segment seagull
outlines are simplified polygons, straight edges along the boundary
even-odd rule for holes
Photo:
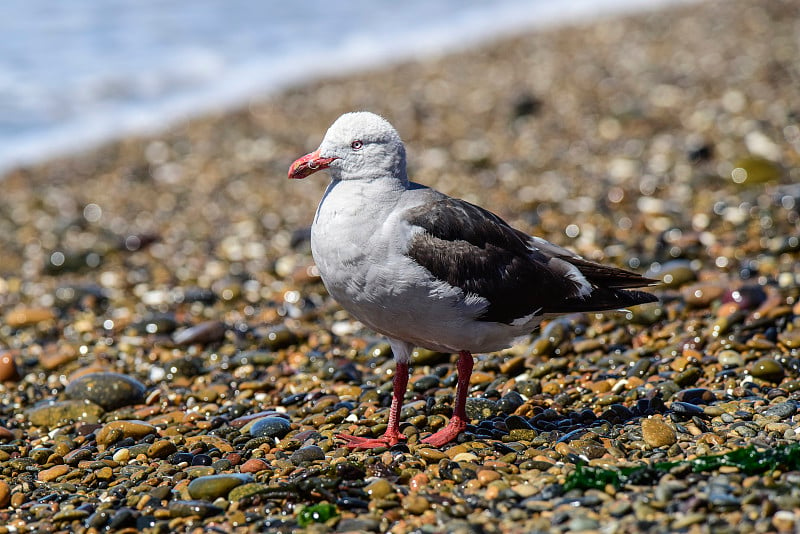
[[[475,353],[489,353],[505,349],[534,330],[541,321],[560,314],[621,309],[658,300],[654,295],[630,289],[649,286],[657,282],[632,272],[592,262],[547,241],[515,229],[490,211],[408,180],[405,147],[396,129],[384,118],[369,112],[350,112],[339,117],[327,131],[318,149],[294,161],[288,172],[289,179],[301,179],[326,168],[332,178],[318,206],[311,229],[311,251],[327,291],[346,310],[366,326],[387,337],[396,363],[388,425],[382,437],[370,438],[339,434],[346,447],[367,449],[393,446],[405,439],[399,428],[399,417],[408,382],[410,357],[415,346],[458,355],[456,396],[453,413],[446,426],[421,441],[438,448],[456,439],[467,425],[466,402]]]

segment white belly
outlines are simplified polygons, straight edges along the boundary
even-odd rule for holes
[[[312,252],[327,290],[344,308],[365,325],[387,336],[429,349],[450,352],[465,350],[473,352],[491,352],[508,347],[514,339],[531,332],[539,320],[515,326],[477,320],[489,304],[478,295],[466,295],[460,290],[434,278],[429,271],[412,261],[401,247],[406,246],[414,229],[404,223],[386,218],[385,213],[391,213],[391,206],[368,213],[352,210],[353,203],[339,203],[327,195],[317,212],[311,235]]]

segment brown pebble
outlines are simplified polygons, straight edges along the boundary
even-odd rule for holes
[[[652,447],[656,448],[673,445],[678,440],[674,429],[662,420],[655,418],[647,418],[642,420],[642,435],[645,442]]]
[[[430,479],[428,475],[424,473],[419,473],[414,475],[409,482],[409,488],[414,491],[417,491],[428,486]]]
[[[496,471],[488,469],[482,469],[477,472],[477,480],[484,486],[493,481],[501,478],[500,473]]]
[[[429,500],[416,493],[411,493],[403,499],[403,507],[410,513],[416,515],[420,515],[430,508]]]
[[[5,317],[5,323],[13,328],[17,328],[24,327],[51,320],[55,318],[54,312],[48,308],[18,308],[7,313]]]
[[[78,358],[79,353],[76,348],[71,345],[63,344],[52,344],[47,346],[39,358],[39,364],[44,368],[48,370],[53,370]]]
[[[97,443],[106,445],[120,439],[130,437],[136,439],[141,438],[149,434],[158,432],[155,426],[141,421],[118,420],[120,421],[113,421],[107,424],[97,432],[96,439]]]
[[[369,495],[372,500],[376,500],[381,499],[389,494],[393,491],[391,484],[385,479],[380,478],[363,487],[365,492]]]
[[[24,504],[27,500],[27,494],[23,492],[16,492],[11,495],[10,504],[10,508],[18,508]]]
[[[0,480],[0,509],[8,507],[11,499],[10,487],[8,483],[4,481]]]
[[[423,447],[416,450],[420,457],[427,461],[428,464],[438,462],[438,461],[447,457],[443,452],[437,449],[432,448],[428,447]]]
[[[263,460],[256,458],[251,458],[242,464],[240,468],[240,472],[245,473],[256,473],[268,469],[269,465]]]
[[[7,428],[3,426],[0,426],[0,441],[6,441],[13,440],[15,437],[12,431]]]
[[[16,381],[20,378],[17,366],[13,356],[10,351],[5,351],[0,354],[0,382],[12,381]]]
[[[147,454],[148,458],[165,458],[174,453],[177,452],[177,447],[173,442],[167,439],[156,440],[148,449]]]
[[[38,473],[37,477],[40,481],[47,482],[54,480],[70,471],[70,467],[67,465],[57,465],[47,469],[43,470]]]

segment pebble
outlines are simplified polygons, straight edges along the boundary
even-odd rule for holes
[[[64,475],[70,471],[70,467],[67,465],[57,465],[50,468],[40,471],[37,475],[38,480],[45,482],[49,482],[54,480]]]
[[[56,317],[54,310],[50,308],[27,307],[20,307],[6,313],[4,319],[4,323],[13,328],[22,328],[44,322],[54,320]]]
[[[157,427],[143,421],[125,420],[118,420],[106,424],[96,433],[96,440],[98,444],[104,445],[108,445],[121,439],[130,438],[137,440],[151,434],[157,434]]]
[[[107,411],[144,402],[146,387],[139,381],[129,376],[117,373],[107,372],[86,374],[72,381],[65,390],[67,397],[76,400],[88,400],[100,406]]]
[[[416,515],[422,514],[430,508],[430,503],[426,498],[416,493],[411,493],[403,499],[403,507],[410,513]]]
[[[203,345],[220,341],[224,338],[226,330],[225,324],[219,321],[213,320],[206,321],[186,329],[178,332],[173,335],[173,340],[176,345],[182,346],[186,346],[194,344],[199,344]]]
[[[0,480],[0,509],[6,508],[9,506],[11,499],[11,490],[9,485],[6,481]]]
[[[256,473],[265,470],[269,468],[269,464],[263,460],[258,458],[251,458],[243,463],[240,467],[240,472],[245,473]]]
[[[677,442],[677,437],[674,429],[661,419],[651,418],[646,418],[641,420],[642,436],[645,442],[650,446],[655,448],[671,446]]]
[[[0,351],[0,382],[18,381],[20,377],[15,359],[12,353],[8,351]]]
[[[171,501],[168,505],[168,509],[171,517],[185,517],[198,516],[202,518],[218,515],[223,512],[222,508],[201,500],[180,500],[176,501]]]
[[[219,497],[226,497],[233,488],[242,484],[253,482],[253,478],[249,474],[235,473],[227,473],[197,477],[188,484],[188,492],[192,499],[199,500],[212,501]]]
[[[310,462],[321,460],[325,460],[325,452],[318,446],[312,445],[310,446],[303,447],[291,453],[290,459],[294,464],[299,465]]]
[[[378,500],[383,498],[393,492],[393,489],[391,485],[386,479],[379,478],[366,485],[363,489],[372,500]]]
[[[291,429],[291,424],[286,419],[279,417],[266,417],[256,420],[249,430],[251,436],[256,437],[283,438]]]
[[[785,375],[784,369],[781,364],[772,358],[768,357],[757,359],[750,367],[750,374],[754,377],[768,382],[779,383]]]
[[[93,402],[78,400],[70,400],[66,401],[47,402],[29,409],[24,412],[25,416],[32,425],[48,428],[54,428],[66,424],[79,421],[86,423],[98,423],[104,412],[102,408]]]

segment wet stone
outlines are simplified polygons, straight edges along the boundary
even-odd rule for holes
[[[31,424],[48,428],[52,428],[60,426],[64,424],[80,421],[88,423],[98,423],[104,411],[100,406],[92,402],[80,400],[67,400],[69,401],[48,402],[48,403],[36,406],[26,411],[25,414]]]
[[[169,502],[168,509],[172,517],[188,517],[192,516],[207,517],[217,515],[223,512],[222,508],[201,500],[182,500]]]
[[[300,339],[297,334],[286,328],[277,328],[267,332],[267,333],[264,337],[264,341],[266,345],[270,350],[275,351],[289,347],[298,343]]]
[[[240,467],[240,472],[245,473],[256,473],[265,470],[269,468],[269,464],[263,460],[258,458],[252,458],[244,462]]]
[[[185,346],[196,344],[204,345],[217,342],[223,339],[227,328],[221,321],[212,320],[203,322],[175,333],[173,336],[173,341],[176,345]]]
[[[736,368],[744,366],[745,362],[743,356],[738,352],[730,349],[721,351],[717,355],[718,363],[725,368]]]
[[[268,491],[268,486],[261,483],[252,482],[250,483],[245,483],[235,487],[229,492],[228,497],[229,501],[236,501]]]
[[[438,386],[440,381],[438,376],[432,375],[426,375],[414,381],[412,385],[412,390],[419,392],[424,392],[434,388]]]
[[[84,375],[72,381],[64,391],[69,399],[86,400],[93,402],[106,410],[113,410],[123,407],[142,403],[144,399],[146,388],[141,382],[129,376],[111,372],[101,372]]]
[[[641,421],[642,432],[642,436],[645,442],[653,448],[666,447],[676,443],[677,437],[673,428],[662,420],[655,418],[646,418]]]
[[[253,482],[252,478],[249,474],[235,473],[223,474],[204,476],[199,477],[191,481],[188,487],[189,495],[194,499],[211,501],[219,497],[226,497],[233,488],[242,484]]]
[[[466,412],[468,419],[475,420],[484,420],[498,414],[498,410],[497,403],[490,399],[470,397],[466,402]]]
[[[286,419],[279,417],[265,417],[253,423],[249,430],[251,436],[255,438],[263,437],[274,438],[283,438],[290,431],[291,427],[290,423]]]
[[[98,444],[107,445],[121,439],[130,438],[137,440],[148,435],[157,433],[156,427],[143,421],[121,420],[109,422],[97,432],[96,439]],[[147,445],[147,450],[151,445]]]
[[[163,439],[165,440],[158,440],[148,447],[147,456],[150,458],[165,458],[177,452],[177,448],[175,444],[169,440]]]
[[[766,357],[758,360],[753,363],[750,369],[750,372],[753,377],[769,382],[778,383],[784,378],[784,370],[781,364],[772,358]]]
[[[290,459],[294,464],[299,465],[309,462],[320,460],[325,460],[325,452],[318,446],[312,445],[310,446],[302,447],[292,453]]]
[[[782,419],[786,419],[792,417],[797,411],[797,404],[793,401],[788,401],[768,407],[763,413],[764,416],[773,416]]]
[[[13,381],[17,381],[20,377],[15,359],[12,353],[7,351],[0,351],[0,382]]]

